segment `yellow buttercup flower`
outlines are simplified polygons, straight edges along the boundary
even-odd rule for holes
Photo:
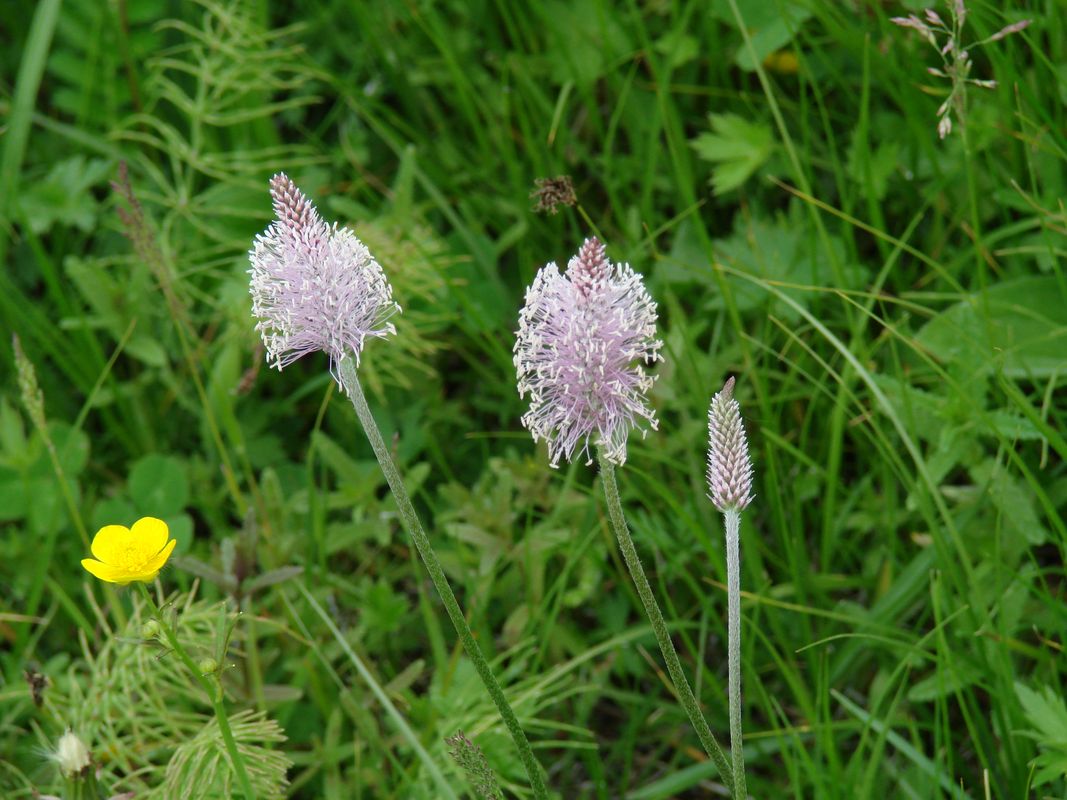
[[[169,527],[159,518],[145,517],[135,522],[131,529],[120,525],[109,525],[99,529],[90,546],[94,559],[84,559],[80,562],[84,568],[96,577],[104,581],[124,585],[134,581],[148,582],[154,579],[168,559],[176,544],[176,540],[169,538]]]

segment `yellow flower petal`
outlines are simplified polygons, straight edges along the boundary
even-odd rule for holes
[[[105,563],[114,563],[118,561],[129,545],[131,531],[127,527],[119,525],[108,525],[100,529],[95,535],[91,545],[91,551],[94,557]]]
[[[127,584],[130,580],[126,569],[113,566],[94,559],[82,559],[81,564],[86,570],[99,579],[108,582],[120,584]]]
[[[147,571],[153,570],[156,575],[169,558],[177,543],[177,539],[172,539],[166,544],[160,552],[145,563],[143,568]]]
[[[166,523],[155,517],[143,517],[132,525],[133,546],[142,557],[146,561],[160,552],[167,543],[169,536],[169,529]]]

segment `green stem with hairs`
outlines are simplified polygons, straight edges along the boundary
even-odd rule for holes
[[[747,796],[742,737],[740,631],[741,620],[740,609],[739,510],[732,508],[724,512],[726,539],[726,549],[728,600],[728,670],[730,733],[730,742],[734,780],[734,800],[744,800]]]
[[[723,782],[732,793],[734,788],[734,777],[730,764],[710,729],[683,670],[666,623],[641,564],[624,517],[615,474],[615,467],[600,451],[598,458],[610,519],[626,564],[645,609],[679,699],[691,722],[703,747],[716,766]]]
[[[221,683],[217,678],[213,681],[207,678],[178,639],[175,631],[164,617],[142,581],[136,583],[145,602],[157,621],[166,641],[193,676],[210,699],[224,744],[237,778],[240,789],[246,800],[255,800],[256,796],[251,784],[244,762],[238,750],[227,716]]]
[[[371,413],[359,381],[353,357],[346,357],[339,366],[340,376],[388,483],[396,502],[403,524],[412,538],[422,560],[468,655],[497,708],[514,741],[529,778],[536,800],[547,800],[548,795],[541,768],[534,756],[527,737],[474,637],[408,495],[397,467]]]

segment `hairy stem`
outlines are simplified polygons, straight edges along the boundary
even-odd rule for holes
[[[728,600],[728,638],[730,741],[734,780],[734,800],[744,800],[747,796],[742,738],[740,634],[740,580],[739,533],[740,511],[729,508],[724,514],[726,533],[726,549]]]
[[[242,793],[246,800],[255,800],[256,796],[247,773],[244,762],[239,752],[229,723],[224,701],[221,683],[217,680],[209,680],[203,673],[180,642],[175,631],[163,616],[144,583],[136,582],[143,598],[159,625],[168,644],[190,672],[210,699],[224,744],[234,770]]]
[[[341,378],[396,501],[404,525],[411,536],[435,587],[470,659],[494,702],[517,747],[537,800],[547,800],[548,796],[540,765],[535,758],[526,735],[474,637],[408,495],[398,470],[375,422],[368,406],[356,373],[354,358],[344,358],[339,367]]]
[[[600,453],[599,462],[610,518],[625,561],[643,604],[679,699],[695,729],[702,746],[715,764],[725,785],[732,791],[734,787],[733,773],[724,753],[712,733],[682,668],[678,655],[669,634],[667,624],[658,605],[639,559],[624,517],[617,485],[614,465]]]

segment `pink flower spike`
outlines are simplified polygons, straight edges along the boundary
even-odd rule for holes
[[[611,264],[599,239],[588,238],[562,274],[553,262],[542,268],[527,291],[514,350],[520,397],[530,396],[530,409],[521,419],[535,440],[547,441],[551,466],[557,467],[560,459],[572,460],[576,451],[585,454],[591,464],[590,443],[602,448],[605,458],[618,465],[625,463],[627,438],[631,429],[656,429],[657,423],[645,396],[655,380],[643,368],[659,359],[662,342],[656,338],[657,307],[645,288],[641,276],[625,264]]]
[[[1027,28],[1033,22],[1029,18],[1009,25],[992,35],[986,42],[992,42],[997,41],[1015,33],[1017,33]]]
[[[967,15],[967,11],[964,0],[953,0],[953,5],[954,23],[958,28],[962,28]]]
[[[890,18],[890,22],[902,27],[911,28],[924,33],[930,33],[928,26],[917,17],[912,14],[907,17],[896,17]]]
[[[734,378],[730,377],[720,392],[713,396],[708,413],[709,447],[707,465],[707,478],[710,498],[720,512],[745,509],[752,500],[753,468],[748,449],[747,439],[742,421],[738,402],[733,396]]]
[[[331,372],[341,387],[339,364],[350,355],[358,362],[367,337],[383,338],[396,332],[388,318],[400,311],[381,267],[360,240],[348,229],[325,223],[311,202],[286,175],[279,173],[270,180],[270,190],[276,218],[264,233],[257,236],[249,253],[252,312],[267,351],[267,362],[280,370],[309,352],[322,351],[329,355]]]

